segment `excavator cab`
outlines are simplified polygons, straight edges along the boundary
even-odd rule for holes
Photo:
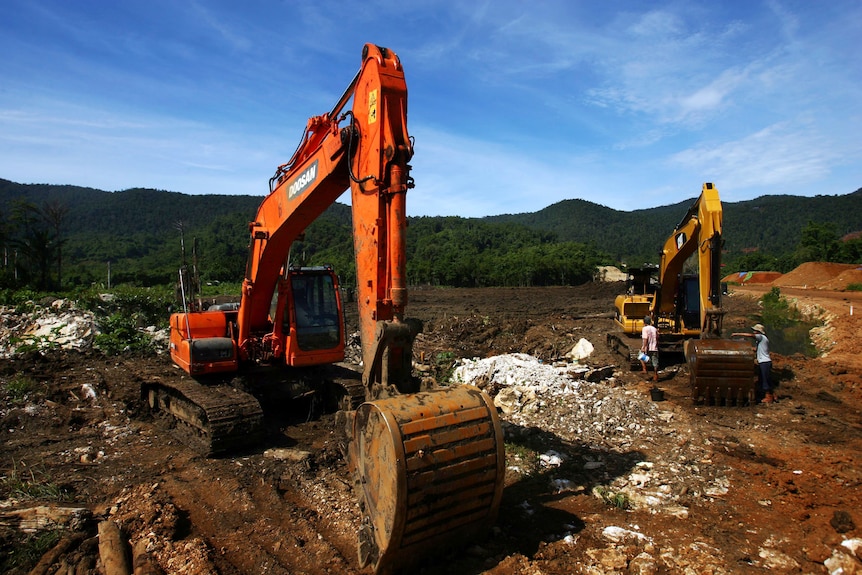
[[[657,288],[657,267],[649,266],[641,268],[629,268],[626,284],[626,293],[615,297],[615,307],[614,320],[621,332],[639,336],[643,327],[643,318],[650,313],[652,304]]]
[[[344,325],[341,298],[336,274],[330,266],[291,268],[288,273],[285,292],[287,304],[281,309],[282,328],[285,338],[285,362],[291,366],[314,365],[342,361],[344,357]]]
[[[699,277],[696,275],[684,275],[681,281],[680,290],[680,296],[682,299],[678,307],[682,323],[686,330],[694,330],[698,335],[701,330],[700,303],[700,294]]]

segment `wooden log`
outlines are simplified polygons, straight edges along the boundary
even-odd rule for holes
[[[82,529],[92,516],[91,512],[87,508],[47,506],[35,507],[17,510],[12,510],[0,513],[0,526],[15,528],[25,532],[33,532],[60,527],[76,530]]]
[[[50,550],[44,554],[36,565],[30,570],[29,575],[45,575],[58,561],[61,556],[78,546],[84,540],[85,534],[78,533],[69,535],[63,538]]]
[[[74,571],[74,575],[89,575],[95,571],[95,565],[96,561],[94,556],[84,556],[78,563]]]
[[[99,543],[99,554],[105,575],[131,575],[131,569],[128,555],[127,546],[123,538],[118,525],[114,521],[107,520],[101,522],[98,527]]]

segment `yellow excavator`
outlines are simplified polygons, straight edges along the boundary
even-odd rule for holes
[[[618,333],[608,334],[608,342],[611,348],[627,357],[633,368],[639,365],[636,359],[644,317],[649,316],[659,332],[660,357],[666,354],[683,354],[689,367],[694,402],[718,405],[740,405],[754,402],[754,351],[747,343],[722,338],[722,325],[725,312],[721,305],[722,208],[717,188],[711,183],[705,183],[699,196],[662,246],[660,266],[654,270],[641,269],[630,272],[628,292],[615,298],[615,321]],[[696,257],[698,270],[696,274],[684,274],[685,263],[692,256]]]
[[[290,265],[290,246],[345,190],[351,191],[358,302],[363,366],[359,385],[343,381],[350,428],[348,462],[363,515],[358,538],[359,566],[371,565],[377,574],[404,568],[445,547],[462,543],[495,521],[502,496],[505,458],[500,421],[490,396],[472,386],[423,388],[412,373],[412,346],[418,327],[404,316],[407,303],[406,272],[406,193],[415,184],[410,174],[414,143],[407,130],[407,89],[401,62],[393,50],[366,43],[359,71],[330,112],[309,119],[300,145],[287,163],[278,167],[249,230],[249,256],[239,304],[206,309],[187,309],[171,316],[171,357],[192,379],[147,382],[142,391],[151,408],[174,419],[207,454],[225,451],[264,439],[263,411],[256,397],[227,385],[203,385],[206,377],[275,368],[283,379],[344,360],[345,337],[337,277],[331,268],[295,268]],[[332,382],[319,381],[321,389]]]

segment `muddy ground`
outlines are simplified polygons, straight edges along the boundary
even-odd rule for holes
[[[507,457],[506,485],[498,521],[488,534],[459,549],[440,549],[416,572],[507,575],[589,573],[819,573],[862,570],[852,551],[862,536],[862,364],[861,293],[795,290],[796,304],[830,323],[817,334],[823,358],[773,355],[779,403],[746,407],[711,407],[692,404],[686,368],[667,366],[660,375],[665,401],[652,402],[649,383],[608,350],[604,335],[614,329],[609,312],[622,284],[595,283],[573,288],[412,289],[408,314],[425,322],[413,351],[426,370],[442,372],[457,358],[482,358],[511,353],[528,353],[549,366],[563,364],[565,354],[583,337],[596,349],[583,363],[592,368],[616,366],[609,378],[574,384],[574,392],[544,395],[503,415]],[[308,420],[307,405],[270,402],[264,407],[270,422],[266,444],[250,452],[209,459],[197,455],[146,410],[138,394],[141,382],[182,376],[167,358],[104,358],[97,353],[58,350],[0,360],[0,379],[4,384],[23,374],[38,384],[25,398],[6,397],[0,415],[0,476],[0,552],[10,573],[28,573],[38,557],[10,566],[27,535],[12,524],[16,511],[41,505],[86,508],[94,517],[60,532],[80,535],[50,562],[46,573],[102,573],[94,524],[101,519],[113,519],[150,562],[166,573],[277,574],[371,573],[358,567],[355,546],[359,518],[333,415]],[[769,288],[751,285],[734,289],[725,300],[727,331],[746,330],[758,319],[757,298]],[[272,447],[311,454],[298,461],[273,457]]]

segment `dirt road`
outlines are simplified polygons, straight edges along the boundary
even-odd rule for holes
[[[746,408],[703,407],[691,404],[686,369],[665,369],[660,382],[666,401],[652,402],[649,382],[620,366],[596,381],[574,378],[562,388],[527,386],[511,413],[503,413],[507,456],[506,486],[499,520],[488,536],[459,549],[442,549],[420,572],[510,575],[542,573],[827,573],[840,564],[862,567],[842,541],[862,537],[862,477],[857,464],[862,454],[862,384],[858,316],[840,313],[854,298],[842,292],[797,294],[799,306],[818,306],[832,314],[824,341],[835,341],[825,358],[774,357],[780,402]],[[145,410],[137,392],[142,381],[180,376],[166,357],[107,359],[96,354],[58,351],[3,360],[0,377],[4,383],[23,373],[38,385],[25,399],[7,400],[0,412],[0,438],[3,442],[0,541],[5,560],[12,558],[22,535],[7,520],[13,511],[43,504],[86,507],[96,518],[116,521],[133,545],[143,540],[147,557],[167,573],[283,574],[369,573],[357,567],[355,536],[359,517],[332,415],[307,422],[307,405],[270,405],[267,444],[252,452],[207,460],[192,453]],[[410,292],[409,314],[425,322],[414,352],[428,370],[447,371],[456,358],[485,358],[523,352],[542,361],[534,369],[573,370],[560,360],[582,337],[595,345],[585,367],[600,368],[619,363],[603,343],[612,328],[609,311],[620,284],[591,284],[574,288],[415,289]],[[55,559],[52,572],[69,565],[74,573],[96,573],[98,556],[93,522],[80,529],[85,537]],[[758,289],[748,286],[727,297],[730,328],[748,327],[756,320]],[[61,489],[59,501],[31,489],[14,489],[20,485]],[[26,574],[33,560],[14,571]]]

